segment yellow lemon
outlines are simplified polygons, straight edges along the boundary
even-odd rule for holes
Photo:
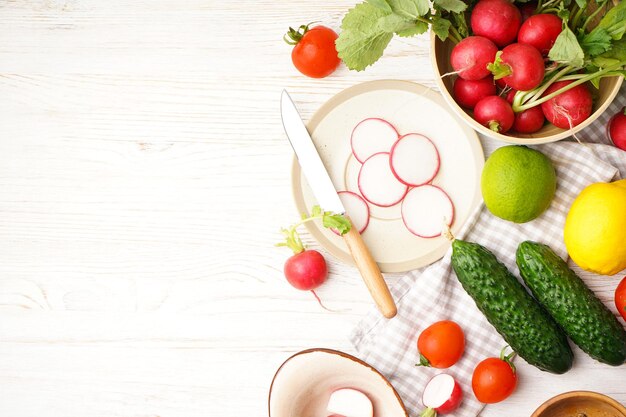
[[[626,268],[626,179],[610,183],[595,183],[585,188],[575,200],[571,207],[566,220],[564,231],[564,238],[567,249],[573,261],[583,269],[603,275],[613,275]]]

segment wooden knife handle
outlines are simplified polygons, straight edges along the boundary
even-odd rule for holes
[[[397,312],[397,308],[381,272],[358,231],[355,227],[351,227],[350,231],[343,235],[344,240],[350,251],[357,267],[376,305],[385,318],[391,318],[395,316]]]

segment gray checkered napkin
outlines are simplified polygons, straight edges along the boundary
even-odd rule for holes
[[[466,335],[466,347],[464,355],[458,363],[448,370],[460,383],[465,395],[461,406],[451,417],[474,417],[485,407],[475,399],[471,390],[471,375],[476,364],[484,358],[497,355],[506,344],[502,338],[488,322],[458,282],[450,263],[451,250],[443,258],[423,271],[413,271],[404,276],[391,291],[398,305],[398,315],[390,320],[383,319],[373,310],[354,329],[351,339],[362,358],[388,377],[401,396],[411,416],[417,416],[422,408],[421,394],[427,381],[440,370],[413,366],[419,361],[416,345],[417,335],[429,325],[439,320],[450,319],[460,324]],[[562,231],[566,213],[573,200],[584,187],[595,182],[612,180],[626,174],[626,153],[606,144],[605,129],[608,118],[626,104],[626,89],[623,88],[619,97],[601,118],[577,137],[584,142],[596,142],[585,145],[565,141],[536,147],[551,159],[557,171],[558,185],[555,197],[549,209],[534,221],[519,225],[496,218],[482,205],[473,214],[457,237],[483,245],[491,251],[512,271],[517,274],[514,254],[519,243],[527,239],[546,243],[564,259],[567,255],[562,236]]]

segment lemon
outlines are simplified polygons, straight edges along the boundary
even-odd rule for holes
[[[487,159],[481,176],[481,187],[483,198],[487,207],[491,213],[500,218],[518,223],[524,223],[536,218],[548,208],[554,196],[556,188],[556,173],[551,161],[541,152],[522,146],[506,146],[498,149]]]
[[[595,183],[585,188],[574,201],[567,216],[564,231],[564,238],[567,249],[573,261],[583,269],[603,275],[613,275],[626,268],[626,179],[610,183]]]

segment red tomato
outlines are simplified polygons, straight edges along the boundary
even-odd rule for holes
[[[417,346],[420,357],[420,365],[425,366],[431,366],[437,368],[447,368],[455,364],[461,357],[464,351],[465,343],[465,339],[463,331],[459,325],[455,322],[446,320],[437,322],[425,329],[418,337]]]
[[[626,322],[626,278],[625,276],[617,287],[615,293],[615,304],[618,311]]]
[[[322,78],[327,76],[334,72],[341,62],[338,56],[335,46],[335,41],[339,36],[331,29],[324,26],[316,26],[310,29],[308,25],[302,25],[296,30],[291,27],[283,39],[288,43],[294,46],[291,56],[294,66],[304,75],[314,78]]]
[[[501,358],[488,358],[479,363],[474,370],[472,378],[472,388],[475,395],[478,400],[483,403],[496,403],[502,401],[511,395],[515,390],[517,383],[517,375],[514,367],[510,361],[511,356],[506,356],[502,353]]]

